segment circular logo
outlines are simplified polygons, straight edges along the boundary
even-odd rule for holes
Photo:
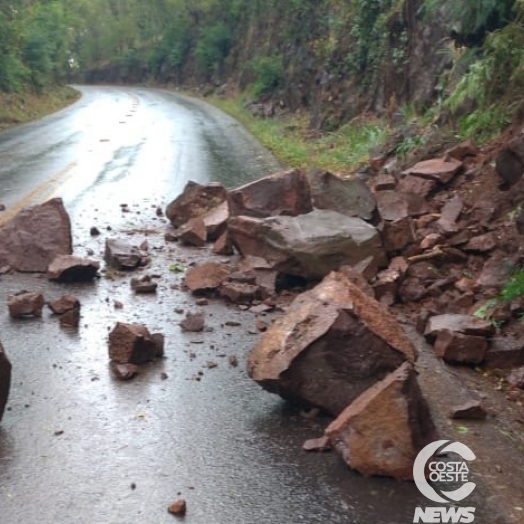
[[[464,461],[456,462],[439,462],[435,461],[429,462],[431,458],[435,455],[438,450],[440,454],[449,453],[454,453],[460,456],[463,460],[470,461],[475,460],[476,456],[467,446],[461,443],[447,440],[440,440],[432,443],[423,448],[416,458],[413,469],[414,480],[418,489],[425,497],[434,502],[449,504],[452,502],[458,502],[469,496],[475,488],[476,484],[468,481],[469,469]],[[425,474],[429,468],[429,480],[436,482],[465,482],[460,488],[453,491],[444,491],[439,488],[440,494],[430,485]]]

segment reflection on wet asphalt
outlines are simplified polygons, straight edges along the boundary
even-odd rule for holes
[[[91,285],[59,285],[33,275],[7,275],[0,278],[0,337],[13,363],[13,384],[8,409],[0,427],[0,524],[158,524],[175,521],[165,508],[180,494],[189,501],[185,522],[199,524],[312,523],[397,524],[413,522],[414,507],[425,503],[413,484],[383,479],[367,479],[348,470],[335,454],[305,454],[300,448],[305,439],[319,436],[328,421],[324,419],[305,419],[279,399],[261,390],[245,373],[245,356],[256,340],[255,315],[212,300],[204,309],[209,330],[201,334],[182,333],[175,309],[198,310],[192,297],[180,290],[182,276],[167,270],[172,263],[187,265],[202,257],[203,251],[164,243],[163,231],[167,223],[154,212],[179,193],[187,180],[221,180],[230,187],[278,169],[278,164],[232,120],[204,104],[163,91],[140,88],[87,88],[78,105],[48,119],[0,136],[0,151],[10,151],[12,164],[0,169],[1,188],[13,188],[0,197],[12,205],[67,165],[75,165],[51,192],[63,197],[73,220],[75,253],[83,256],[90,250],[101,260],[106,237],[126,237],[138,244],[147,238],[153,263],[147,272],[162,275],[156,296],[133,296],[129,284],[130,276],[110,273]],[[166,358],[144,367],[138,379],[127,383],[117,382],[109,375],[106,336],[117,321],[140,322],[166,335]],[[82,302],[82,323],[78,331],[63,330],[47,310],[41,320],[11,321],[7,315],[6,294],[24,289],[43,290],[48,300],[73,292]],[[32,140],[33,154],[40,154],[40,172],[24,171],[25,150]],[[89,237],[91,225],[103,231],[102,237]],[[229,355],[238,356],[239,367],[229,365]],[[132,213],[121,213],[120,203],[127,203]],[[113,300],[122,301],[125,309],[115,310]],[[17,180],[6,178],[19,166]],[[53,149],[52,134],[63,147]],[[47,185],[34,199],[47,196]],[[225,326],[226,321],[237,321],[239,326]],[[219,364],[210,370],[207,362]]]

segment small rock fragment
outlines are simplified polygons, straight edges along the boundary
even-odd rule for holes
[[[483,420],[486,418],[487,414],[482,406],[481,402],[477,400],[473,400],[459,406],[453,407],[450,412],[449,417],[452,419],[477,420]]]
[[[323,452],[332,450],[332,446],[327,436],[323,436],[323,437],[312,439],[305,441],[302,447],[303,450],[308,452],[315,451]]]
[[[193,312],[187,312],[185,318],[179,323],[183,331],[192,332],[203,332],[205,325],[205,315],[201,312],[191,313]]]
[[[54,314],[61,315],[73,309],[80,307],[80,303],[79,299],[75,296],[71,295],[64,295],[56,300],[52,302],[48,303],[48,306]]]
[[[21,291],[19,292],[8,296],[8,307],[11,318],[21,318],[27,316],[33,316],[40,317],[42,314],[42,310],[45,303],[42,293],[34,292]]]
[[[179,499],[169,505],[168,510],[169,513],[176,516],[180,516],[181,517],[185,515],[187,510],[187,504],[185,500],[186,499]]]
[[[145,276],[139,278],[133,277],[130,282],[130,285],[136,294],[149,294],[157,292],[158,283],[152,280],[152,277],[148,275],[143,275]]]

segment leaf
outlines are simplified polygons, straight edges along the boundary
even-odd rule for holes
[[[469,429],[467,427],[460,425],[455,427],[456,431],[460,434],[464,434],[468,433]]]
[[[185,271],[186,269],[185,267],[177,263],[176,263],[169,265],[169,271],[176,273],[181,273]]]

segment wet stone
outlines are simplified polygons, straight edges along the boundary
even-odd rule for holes
[[[98,276],[98,272],[100,268],[100,264],[97,260],[70,255],[58,255],[49,266],[47,270],[47,277],[51,280],[59,282],[87,282],[92,280]]]
[[[73,309],[80,307],[80,301],[76,296],[72,295],[64,295],[58,299],[48,303],[48,306],[54,314],[60,315],[65,313]]]
[[[184,279],[185,284],[190,291],[196,294],[209,292],[218,289],[229,276],[231,272],[229,268],[221,264],[211,262],[194,267],[187,270]]]
[[[453,407],[449,414],[450,419],[473,420],[483,420],[486,418],[487,414],[479,400],[473,400],[461,405]]]
[[[437,336],[434,347],[436,355],[449,363],[480,364],[484,359],[487,348],[487,339],[481,336],[470,335],[444,330],[440,330]]]
[[[347,407],[341,414],[326,430],[326,435],[334,448],[349,466],[366,476],[374,475],[394,477],[399,480],[408,480],[413,478],[413,465],[418,453],[428,444],[435,439],[436,433],[427,404],[421,393],[412,364],[406,362],[397,370],[393,372],[364,392]]]
[[[311,189],[311,197],[315,208],[335,211],[351,217],[358,217],[366,220],[370,220],[377,205],[375,197],[365,182],[356,178],[344,179],[327,171],[316,170],[310,173],[308,177]]]
[[[366,389],[407,360],[415,361],[415,350],[393,316],[375,300],[365,294],[341,273],[332,273],[320,284],[313,289],[298,296],[284,314],[273,322],[250,353],[248,359],[248,374],[267,391],[280,394],[284,398],[319,407],[337,416],[349,403]]]
[[[108,266],[115,268],[115,269],[130,270],[138,268],[143,262],[143,256],[138,248],[122,240],[116,239],[107,239],[104,258]]]
[[[174,227],[179,227],[185,224],[194,218],[201,218],[207,213],[218,206],[225,201],[227,201],[228,195],[226,188],[222,184],[216,183],[211,183],[207,185],[202,185],[193,181],[189,181],[180,195],[167,206],[165,214]]]
[[[79,326],[81,317],[80,312],[80,306],[74,308],[67,311],[59,316],[59,322],[62,327],[67,328],[67,327],[76,328]]]
[[[428,321],[424,335],[428,340],[434,340],[441,331],[447,331],[483,337],[494,335],[495,329],[491,322],[470,315],[452,314],[444,314],[431,317]]]
[[[71,254],[72,248],[71,223],[68,215],[60,198],[54,198],[42,204],[24,209],[0,228],[0,266],[9,265],[18,271],[33,272],[46,272],[50,263],[59,255]]]
[[[182,244],[196,247],[200,247],[204,246],[207,240],[207,232],[205,224],[202,218],[197,217],[190,220],[179,228],[177,232],[179,240]]]
[[[139,278],[133,277],[130,282],[130,285],[136,294],[149,294],[156,293],[158,285],[158,283],[152,280],[152,277],[148,275],[144,275],[143,277]]]
[[[230,191],[229,196],[231,215],[236,216],[240,215],[261,218],[280,215],[295,216],[311,212],[313,208],[311,200],[310,187],[306,174],[299,170],[291,170],[275,173]]]
[[[42,293],[34,292],[21,291],[8,297],[8,307],[11,318],[21,318],[27,316],[34,316],[38,317],[42,316],[42,311],[45,301]]]
[[[499,336],[501,337],[494,337],[491,341],[484,360],[485,367],[491,369],[509,369],[515,367],[524,365],[524,340],[509,336],[505,337]]]
[[[141,364],[162,356],[164,348],[160,348],[148,329],[144,325],[138,324],[129,324],[118,322],[109,335],[109,356],[110,360],[120,363],[126,363]]]
[[[188,312],[183,320],[179,324],[182,330],[188,332],[202,332],[205,327],[205,317],[204,313],[200,312],[192,313],[193,312]]]
[[[170,504],[168,508],[168,512],[173,515],[182,517],[186,514],[187,510],[187,504],[185,500],[186,499],[179,499],[174,502]]]

